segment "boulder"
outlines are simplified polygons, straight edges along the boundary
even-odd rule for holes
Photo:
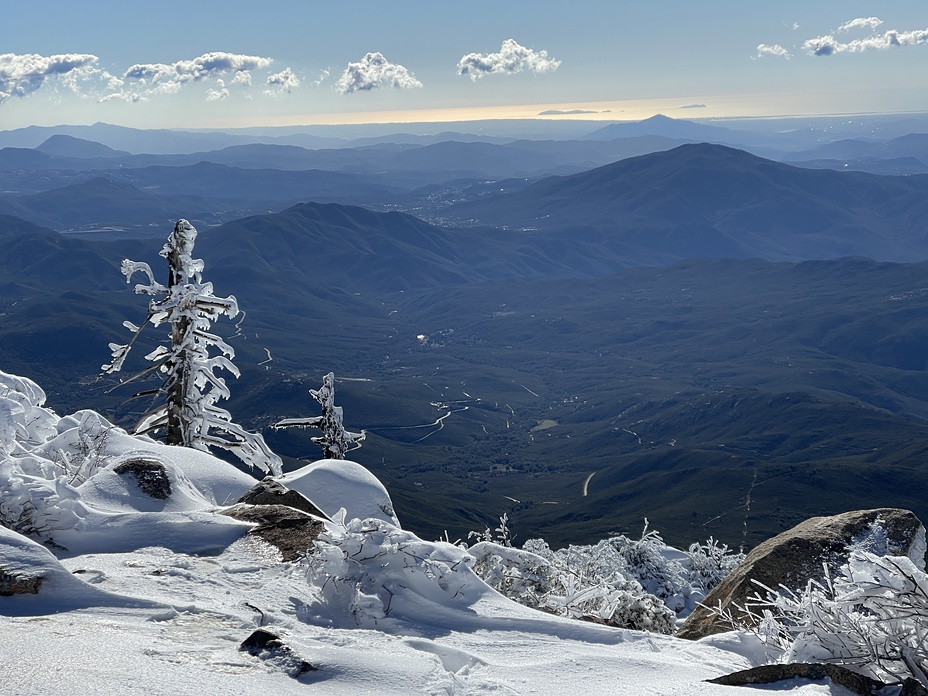
[[[311,515],[288,506],[280,505],[255,505],[239,504],[225,510],[221,514],[240,520],[257,524],[249,533],[276,547],[280,551],[284,561],[296,560],[311,552],[315,540],[324,528],[324,523]]]
[[[139,488],[142,492],[155,499],[164,500],[168,498],[172,492],[171,484],[164,464],[154,459],[142,457],[135,457],[121,463],[113,469],[114,473],[121,475],[130,474],[134,477]]]
[[[267,477],[255,485],[236,502],[252,505],[285,505],[318,517],[329,519],[313,502],[297,491],[286,488],[271,477]]]
[[[752,686],[762,684],[773,684],[781,681],[800,679],[815,681],[829,681],[862,696],[875,696],[886,693],[891,686],[856,673],[838,664],[798,663],[764,665],[715,678],[706,680],[710,683],[731,686]],[[928,696],[928,690],[912,678],[908,678],[903,682],[902,691],[892,691],[899,696]]]
[[[397,527],[401,526],[396,516],[389,493],[376,476],[360,464],[347,460],[336,460],[326,459],[316,461],[283,475],[278,479],[281,484],[310,498],[326,512],[330,519],[339,513],[339,509],[345,508],[347,520],[372,518],[381,520]]]
[[[302,675],[318,669],[298,656],[275,634],[263,629],[257,629],[240,645],[239,650],[263,660],[286,672],[291,677],[298,678]]]
[[[33,574],[6,569],[0,565],[0,596],[12,596],[18,594],[37,594],[43,580],[43,576],[39,574]]]
[[[884,508],[849,512],[829,517],[814,517],[755,547],[728,577],[715,587],[678,630],[676,636],[693,640],[730,630],[732,626],[712,610],[720,608],[737,619],[745,619],[745,614],[738,609],[751,597],[762,590],[754,581],[774,589],[782,585],[792,590],[800,590],[811,579],[824,578],[823,563],[834,569],[846,562],[852,546],[881,555],[907,556],[920,568],[924,567],[926,546],[925,529],[914,513],[904,509]]]

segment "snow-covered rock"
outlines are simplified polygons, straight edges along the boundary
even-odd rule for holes
[[[281,484],[304,495],[331,518],[342,508],[346,509],[347,519],[358,518],[372,518],[384,521],[396,526],[400,526],[389,494],[381,482],[362,465],[346,460],[327,460],[323,459],[309,464],[285,475],[278,479]]]
[[[217,553],[245,533],[249,525],[209,513],[210,509],[236,500],[255,483],[255,479],[207,453],[159,444],[148,438],[129,435],[96,412],[84,410],[61,418],[43,406],[45,395],[35,382],[0,372],[0,525],[40,541],[57,544],[73,554],[109,550],[128,550],[156,542],[177,551]],[[159,494],[145,483],[152,476],[161,477]]]

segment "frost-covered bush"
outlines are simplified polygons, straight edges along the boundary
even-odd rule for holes
[[[0,525],[46,543],[66,546],[72,551],[82,543],[106,545],[102,537],[111,531],[117,540],[133,536],[121,533],[118,528],[141,521],[134,516],[147,512],[182,513],[203,510],[238,497],[255,482],[250,476],[207,454],[190,449],[164,446],[144,436],[131,436],[92,410],[83,410],[62,418],[44,407],[45,395],[39,386],[29,380],[0,372]],[[151,463],[162,471],[171,493],[168,499],[156,499],[137,483],[138,477],[124,476],[120,465],[139,461]]]
[[[483,540],[466,549],[473,559],[472,564],[474,572],[491,587],[507,597],[529,607],[548,610],[547,601],[552,588],[549,581],[551,568],[548,560],[539,555],[527,550],[514,548],[488,540]]]
[[[899,681],[912,677],[928,688],[928,576],[907,557],[882,556],[853,549],[848,560],[832,578],[826,566],[824,581],[810,581],[801,592],[793,592],[781,587],[778,592],[766,587],[766,597],[757,596],[746,605],[746,628],[761,637],[773,662],[827,662],[838,663],[867,676],[883,681]]]
[[[744,558],[744,553],[732,553],[726,544],[721,544],[710,537],[705,544],[695,543],[690,545],[687,554],[688,558],[689,578],[693,591],[701,594],[700,601],[704,597],[732,572]]]
[[[16,468],[10,459],[0,461],[0,525],[25,535],[47,541],[51,540],[55,531],[73,527],[79,518],[74,508],[79,496],[76,490],[67,483],[65,475],[51,480],[25,474]]]
[[[425,541],[385,521],[371,518],[346,520],[343,509],[317,538],[314,550],[304,561],[306,576],[313,593],[313,601],[307,610],[333,622],[348,614],[359,627],[374,627],[393,615],[406,598],[415,601],[430,600],[436,604],[443,605],[462,597],[466,586],[480,584],[468,567],[469,558],[463,549],[447,543]]]
[[[494,534],[489,530],[476,536],[481,540],[467,550],[475,558],[474,571],[489,585],[506,596],[528,606],[570,617],[594,620],[621,627],[672,634],[677,619],[687,616],[710,588],[720,581],[743,558],[711,539],[704,544],[693,544],[686,553],[667,546],[657,532],[645,530],[640,539],[634,540],[620,534],[591,545],[574,545],[555,551],[542,539],[528,540],[520,550],[508,546],[510,535],[505,516]]]
[[[612,537],[605,542],[605,546],[610,547],[618,565],[624,566],[620,572],[628,578],[636,580],[648,594],[656,596],[670,609],[676,614],[685,610],[692,589],[689,583],[687,569],[670,552],[657,531],[648,531],[647,524],[640,540],[632,540],[623,535]]]
[[[21,533],[49,541],[55,530],[72,527],[78,518],[76,507],[79,495],[75,487],[92,475],[103,463],[106,441],[114,426],[93,411],[82,411],[63,419],[44,407],[45,392],[29,379],[0,372],[0,525]]]

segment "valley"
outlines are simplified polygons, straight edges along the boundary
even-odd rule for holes
[[[878,506],[906,507],[923,516],[928,434],[928,303],[924,195],[928,179],[801,169],[719,145],[684,145],[578,173],[510,179],[459,178],[457,170],[422,169],[384,173],[251,168],[219,163],[125,166],[120,184],[107,175],[80,182],[56,169],[63,186],[7,198],[0,230],[5,252],[0,261],[0,367],[42,383],[59,413],[90,406],[128,428],[147,405],[111,378],[98,378],[110,342],[127,340],[121,323],[144,318],[145,299],[132,294],[118,270],[122,257],[164,265],[157,255],[173,213],[188,215],[201,229],[196,250],[218,295],[235,294],[246,316],[239,324],[214,327],[234,346],[242,378],[231,383],[233,419],[264,434],[289,467],[319,456],[309,431],[270,431],[277,419],[315,414],[308,392],[331,369],[348,428],[368,432],[364,446],[351,455],[388,485],[402,523],[425,538],[464,537],[507,514],[518,542],[541,536],[553,544],[592,542],[612,532],[639,533],[645,518],[672,543],[683,545],[711,536],[747,548],[811,515]],[[5,181],[37,181],[41,170],[7,169]],[[161,336],[144,333],[131,374]],[[383,145],[391,157],[432,145]],[[80,226],[112,233],[74,234]]]

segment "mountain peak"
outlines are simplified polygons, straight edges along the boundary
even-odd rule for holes
[[[574,175],[544,179],[520,191],[454,206],[452,212],[464,219],[529,231],[595,230],[612,241],[676,257],[757,257],[772,260],[811,259],[855,255],[890,261],[907,261],[925,257],[926,241],[911,237],[911,219],[886,202],[924,194],[928,186],[924,179],[805,169],[771,161],[729,146],[694,142],[663,152],[634,157]]]
[[[130,154],[129,153],[115,150],[98,142],[84,139],[64,134],[54,134],[34,149],[47,154],[62,157],[69,157],[85,159],[94,158],[115,158]]]
[[[684,119],[675,119],[662,114],[657,114],[649,118],[639,121],[613,123],[590,133],[579,139],[588,140],[606,140],[647,135],[656,135],[696,141],[724,141],[732,138],[734,132],[726,128],[708,125]]]

